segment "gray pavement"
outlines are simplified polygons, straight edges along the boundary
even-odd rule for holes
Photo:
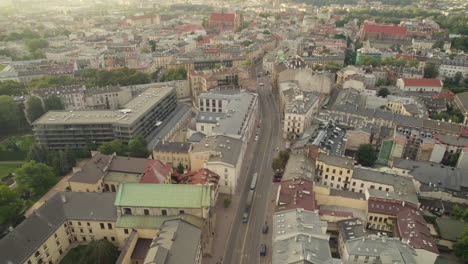
[[[262,235],[262,227],[267,220],[271,217],[267,212],[271,198],[272,177],[273,173],[271,166],[271,162],[274,155],[276,155],[274,148],[283,146],[281,138],[278,108],[271,94],[271,86],[267,78],[262,77],[259,81],[265,83],[265,87],[259,87],[258,91],[259,95],[262,122],[262,126],[257,147],[254,152],[254,156],[250,161],[252,165],[247,174],[247,180],[241,187],[240,205],[238,207],[232,226],[231,234],[228,239],[227,249],[224,256],[223,263],[267,263],[269,258],[271,262],[271,257],[260,257],[259,252],[260,243],[268,242],[268,236]],[[258,172],[259,176],[248,223],[244,224],[240,221],[242,213],[245,207],[246,194],[249,188],[249,183],[254,172]],[[271,243],[267,243],[267,248],[271,250]],[[271,254],[270,250],[266,250],[270,256]]]

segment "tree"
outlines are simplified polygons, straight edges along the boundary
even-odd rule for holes
[[[248,66],[252,65],[252,62],[250,58],[245,59],[244,61],[242,61],[241,65],[244,66]]]
[[[389,90],[386,88],[382,88],[378,91],[377,96],[385,98],[390,94]]]
[[[112,153],[117,153],[117,155],[124,155],[125,153],[125,147],[122,141],[118,139],[108,142],[105,143],[99,146],[97,150],[101,153],[107,155],[114,154]]]
[[[150,40],[149,43],[151,46],[151,51],[154,52],[156,51],[156,44],[155,40]]]
[[[185,168],[181,162],[180,161],[177,167],[176,172],[179,174],[183,174],[185,170]]]
[[[27,92],[26,91],[24,85],[18,82],[10,80],[6,80],[8,81],[1,81],[0,84],[0,95],[20,95]]]
[[[26,161],[30,161],[33,160],[37,162],[38,163],[42,163],[46,164],[48,161],[49,160],[48,155],[49,154],[47,149],[46,149],[42,146],[38,144],[35,144],[29,151],[27,154],[26,159]]]
[[[264,30],[263,33],[263,34],[268,35],[272,33],[268,30]]]
[[[351,49],[346,49],[345,52],[345,61],[344,61],[346,65],[354,65],[355,63],[356,56],[356,52],[355,52]]]
[[[187,79],[187,73],[186,69],[182,66],[179,67],[175,69],[169,69],[167,70],[160,76],[159,81],[164,82],[178,80],[183,80]]]
[[[19,106],[11,96],[4,95],[0,95],[0,134],[7,134],[18,131],[22,128],[28,128],[29,126],[25,120],[22,112]]]
[[[253,45],[253,42],[249,40],[245,40],[241,42],[241,45],[245,47],[247,47],[251,45],[252,43]]]
[[[223,203],[225,208],[229,207],[232,201],[231,198],[227,197],[223,200]]]
[[[461,258],[466,262],[468,262],[468,229],[467,227],[458,241],[454,243],[454,252],[456,256]]]
[[[272,167],[274,171],[281,171],[283,168],[281,162],[281,160],[277,157],[278,158],[274,158],[272,162]]]
[[[130,140],[128,144],[128,149],[130,153],[130,156],[134,157],[147,158],[149,154],[148,152],[146,139],[142,136],[139,135]]]
[[[53,170],[48,166],[42,163],[38,163],[32,160],[27,163],[23,164],[21,168],[15,170],[16,176],[15,178],[20,187],[33,193],[39,195],[41,195],[48,191],[51,186],[55,184],[56,180]]]
[[[432,47],[433,49],[436,48],[443,49],[444,44],[444,40],[442,39],[438,39],[433,45]]]
[[[64,106],[61,100],[58,96],[54,95],[51,95],[44,99],[45,110],[46,112],[52,110],[64,110]]]
[[[356,156],[359,163],[364,166],[371,166],[375,163],[376,159],[375,150],[373,146],[369,144],[361,144],[358,149]]]
[[[34,39],[29,39],[25,41],[25,44],[28,48],[30,52],[34,52],[40,49],[48,48],[49,44],[46,40],[37,38]]]
[[[80,260],[76,263],[98,264],[96,263],[103,264],[114,264],[117,260],[119,256],[119,252],[116,246],[110,242],[104,239],[99,240],[91,241],[82,252]]]
[[[68,76],[62,75],[46,75],[40,78],[31,80],[28,85],[28,89],[32,90],[41,88],[56,87],[71,85],[76,84],[76,80]]]
[[[204,39],[202,35],[198,35],[194,40],[198,42],[202,41]]]
[[[34,122],[36,120],[44,114],[44,111],[41,100],[38,98],[34,96],[30,96],[26,103],[27,114],[30,121],[30,122]]]
[[[0,225],[6,224],[11,222],[14,218],[18,216],[22,210],[23,206],[23,202],[17,192],[13,190],[9,187],[4,185],[0,185]]]
[[[151,53],[150,49],[147,47],[143,47],[142,49],[141,47],[141,51],[140,49],[141,53],[147,53],[145,54]]]
[[[438,69],[435,64],[431,63],[427,63],[424,69],[424,78],[436,78],[438,74]]]

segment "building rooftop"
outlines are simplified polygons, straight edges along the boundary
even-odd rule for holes
[[[363,31],[366,32],[371,32],[380,33],[391,34],[406,35],[407,33],[407,29],[406,27],[398,26],[384,26],[378,25],[364,24],[362,28]]]
[[[188,214],[180,214],[175,216],[121,216],[117,218],[116,227],[123,228],[148,229],[159,229],[164,222],[168,220],[181,219],[201,228],[203,227],[204,223],[204,219]]]
[[[202,229],[182,220],[166,220],[153,240],[147,253],[144,263],[160,263],[171,264],[190,263],[194,263],[199,254]]]
[[[217,185],[219,182],[220,176],[209,169],[203,168],[200,169],[196,171],[193,171],[179,175],[177,177],[178,184],[212,184]]]
[[[292,180],[282,181],[278,189],[278,193],[276,203],[276,212],[283,211],[299,208],[310,211],[314,211],[318,208],[317,203],[315,199],[315,193],[312,191],[313,183],[312,181],[304,179],[294,179]]]
[[[319,99],[319,96],[311,92],[307,92],[303,91],[299,88],[299,83],[296,81],[289,81],[285,82],[281,82],[279,85],[282,92],[284,96],[285,103],[284,110],[285,113],[291,113],[304,114],[308,112],[312,107]]]
[[[403,243],[397,238],[389,238],[383,237],[381,238],[374,235],[369,235],[371,236],[365,237],[350,239],[344,243],[349,255],[353,255],[375,257],[380,257],[382,263],[395,263],[408,264],[417,263],[415,258],[417,254],[415,250]]]
[[[352,159],[345,157],[331,154],[331,155],[324,153],[320,153],[318,160],[328,165],[334,166],[351,170],[354,169],[354,162]]]
[[[403,81],[405,86],[428,86],[433,87],[431,86],[438,87],[442,87],[443,85],[442,81],[439,79],[418,79],[406,78],[402,78]]]
[[[345,220],[338,221],[337,224],[339,229],[339,233],[340,233],[345,243],[348,239],[353,239],[362,237],[366,237],[368,234],[366,231],[365,224],[366,223],[361,220],[356,218],[353,219]]]
[[[58,125],[81,124],[108,124],[131,125],[139,118],[144,115],[155,105],[172,92],[175,89],[171,87],[163,87],[161,88],[149,88],[133,99],[124,105],[124,109],[116,110],[89,110],[67,111],[49,111],[34,122],[34,125],[49,125],[54,124]]]
[[[203,138],[198,144],[194,144],[193,148],[192,153],[211,152],[212,154],[207,162],[221,162],[226,163],[230,165],[236,166],[237,162],[240,157],[240,153],[242,144],[241,140],[225,136],[221,136],[211,136]]]
[[[422,215],[422,212],[416,209],[409,208],[405,208],[396,215],[396,222],[398,233],[398,237],[402,238],[402,240],[407,242],[411,247],[418,249],[423,249],[434,253],[439,254],[436,243],[432,237],[430,230],[427,225],[427,224]]]
[[[66,220],[75,220],[116,221],[117,213],[113,205],[115,197],[115,193],[98,193],[76,192],[60,192],[52,197],[14,229],[0,240],[0,264],[22,263],[26,262],[27,258],[33,254],[37,249],[41,245],[56,231],[59,226],[63,225]]]
[[[275,213],[273,216],[273,253],[272,263],[278,264],[291,263],[324,263],[332,258],[329,245],[329,237],[326,233],[327,223],[321,220],[317,213],[299,209]]]
[[[211,185],[189,185],[167,184],[149,184],[127,183],[121,183],[118,190],[115,201],[115,206],[129,206],[150,207],[173,208],[202,208],[211,206]]]
[[[155,151],[164,152],[184,153],[188,153],[190,149],[192,144],[191,143],[181,142],[175,142],[160,140],[156,145],[154,149]]]
[[[292,153],[289,157],[282,179],[283,181],[290,180],[297,178],[301,178],[309,180],[314,182],[315,176],[315,167],[311,159],[306,155],[301,153],[301,154]]]

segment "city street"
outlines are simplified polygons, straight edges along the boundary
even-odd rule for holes
[[[273,171],[271,167],[272,158],[276,155],[275,149],[280,146],[281,138],[278,108],[271,94],[271,86],[268,78],[263,77],[259,77],[257,82],[265,84],[258,90],[262,123],[259,137],[253,158],[250,162],[247,178],[240,190],[240,202],[232,225],[232,229],[229,236],[223,263],[227,264],[232,263],[271,263],[271,242],[267,241],[269,236],[262,233],[262,228],[266,220],[270,228],[269,233],[272,230],[271,221],[267,215],[268,204],[272,202],[270,192],[272,185],[272,179]],[[256,171],[259,176],[251,209],[250,210],[249,221],[245,224],[241,222],[242,215],[245,209],[246,198],[252,176]],[[260,257],[260,244],[264,242],[267,246],[267,257]],[[261,65],[257,65],[257,71]]]

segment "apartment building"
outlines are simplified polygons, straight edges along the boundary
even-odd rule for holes
[[[290,81],[286,82],[279,83],[280,95],[280,101],[282,104],[283,113],[282,114],[284,122],[283,127],[283,137],[286,137],[292,133],[296,135],[304,132],[310,126],[313,117],[318,111],[321,99],[319,95],[311,92],[307,92],[300,90],[298,82]]]
[[[198,170],[201,168],[205,168],[214,172],[220,176],[219,185],[219,191],[222,193],[227,193],[231,194],[236,191],[237,185],[239,180],[243,159],[246,149],[246,144],[239,139],[219,135],[217,136],[211,136],[203,138],[199,143],[193,145],[193,148],[190,154],[191,170]]]
[[[354,160],[343,156],[331,155],[327,153],[320,153],[316,161],[316,168],[318,179],[316,181],[324,185],[329,186],[332,188],[341,189],[349,189],[349,185],[353,176],[354,168]]]
[[[68,180],[70,189],[75,192],[117,192],[120,184],[124,182],[162,184],[171,184],[171,175],[173,171],[172,164],[167,164],[159,160],[153,160],[149,159],[124,157],[115,155],[106,155],[96,152],[92,152],[92,158],[82,167],[77,167],[73,169],[73,176]]]
[[[443,82],[441,80],[437,79],[421,79],[403,78],[399,78],[398,80],[397,78],[396,86],[403,91],[410,91],[423,92],[437,92],[437,93],[441,92],[443,86]]]
[[[199,109],[200,111],[196,118],[196,122],[195,126],[197,132],[201,132],[208,136],[223,135],[245,141],[249,140],[253,134],[256,128],[256,123],[258,119],[258,94],[243,92],[239,93],[226,90],[221,91],[215,91],[200,94],[198,98]]]
[[[157,132],[158,128],[173,111],[176,107],[176,93],[174,87],[163,87],[161,88],[149,88],[133,99],[124,105],[124,109],[113,111],[114,110],[74,111],[49,111],[33,123],[33,128],[36,139],[39,144],[49,149],[64,149],[68,147],[72,149],[76,149],[83,148],[88,140],[90,140],[97,145],[117,139],[127,142],[138,134],[148,138]]]
[[[39,89],[36,89],[31,92],[31,94],[43,100],[52,95],[56,96],[60,98],[64,106],[64,110],[80,110],[85,108],[85,104],[84,93],[86,91],[86,87],[83,85],[70,85],[72,86],[55,87]]]
[[[158,142],[153,150],[153,158],[164,162],[169,163],[176,167],[180,164],[184,165],[185,170],[190,170],[190,158],[189,153],[192,148],[192,144],[184,142],[173,142],[162,140],[158,141]]]

